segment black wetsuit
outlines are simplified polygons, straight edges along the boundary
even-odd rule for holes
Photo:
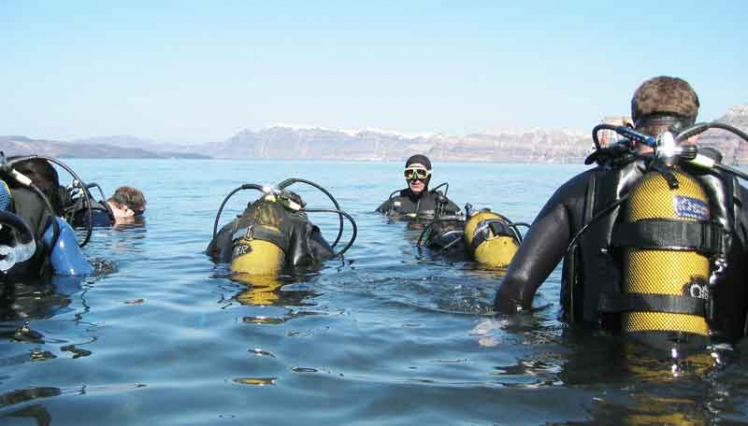
[[[567,247],[576,234],[598,212],[627,193],[634,183],[644,174],[646,161],[640,159],[613,170],[606,167],[598,167],[573,177],[556,191],[541,210],[524,239],[497,293],[495,303],[497,309],[507,312],[530,308],[536,291],[564,257],[561,303],[565,321],[609,328],[604,317],[597,309],[601,291],[620,291],[620,253],[610,248],[611,236],[620,208],[594,222],[578,241],[578,246],[573,255],[565,257]],[[742,336],[748,311],[748,268],[746,244],[748,237],[748,191],[737,183],[736,179],[713,172],[687,171],[703,182],[716,182],[724,188],[720,191],[712,191],[709,204],[713,215],[723,217],[732,237],[731,249],[727,255],[728,267],[726,275],[717,285],[713,299],[715,303],[715,319],[709,327],[731,338]],[[615,326],[617,321],[613,320],[607,323]]]
[[[93,227],[107,227],[112,226],[116,223],[112,210],[106,201],[96,201],[91,198],[91,218]],[[86,209],[83,198],[76,199],[71,224],[74,227],[88,227],[88,222],[87,209]]]
[[[391,198],[381,204],[375,211],[391,216],[397,216],[427,218],[434,218],[435,216],[452,215],[459,214],[460,208],[445,196],[438,190],[432,191],[425,190],[418,195],[408,188],[400,191],[399,195]]]

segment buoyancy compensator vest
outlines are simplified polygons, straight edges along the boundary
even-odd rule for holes
[[[395,217],[410,220],[417,220],[422,219],[431,220],[445,216],[456,216],[460,215],[460,208],[446,196],[449,189],[449,184],[445,182],[431,189],[418,194],[414,193],[408,188],[392,192],[389,198],[376,209],[377,212],[382,213],[390,217]],[[444,193],[439,189],[444,187]]]

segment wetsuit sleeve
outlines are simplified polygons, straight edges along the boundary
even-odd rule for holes
[[[533,299],[537,290],[564,257],[568,245],[572,237],[572,226],[573,220],[570,215],[570,205],[579,200],[583,199],[584,188],[580,179],[574,178],[558,189],[547,202],[534,221],[509,267],[504,279],[498,289],[495,300],[495,308],[503,312],[511,313],[531,308]]]
[[[45,231],[43,240],[47,248],[50,252],[50,262],[56,275],[89,275],[93,273],[93,268],[81,251],[74,232],[68,223],[63,218],[55,217],[60,229],[60,233],[56,241],[53,242],[54,232],[51,223]]]

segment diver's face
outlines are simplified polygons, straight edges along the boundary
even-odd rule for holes
[[[113,203],[108,203],[111,209],[115,219],[115,223],[120,224],[126,224],[133,223],[136,218],[143,215],[144,211],[145,210],[139,211],[134,210],[126,205],[119,206]]]
[[[430,175],[430,171],[424,168],[420,167],[411,167],[405,169],[404,176],[408,184],[411,191],[418,194],[424,191],[426,187],[426,183]]]
[[[409,187],[411,191],[417,194],[423,192],[425,188],[425,184],[421,181],[420,180],[417,180],[413,181],[409,181]]]

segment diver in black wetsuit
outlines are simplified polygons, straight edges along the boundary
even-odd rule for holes
[[[93,268],[81,251],[74,232],[61,216],[62,212],[59,191],[59,178],[56,170],[46,158],[30,157],[10,157],[0,173],[0,179],[7,190],[2,198],[10,200],[11,205],[6,208],[30,229],[35,253],[30,257],[25,257],[21,260],[7,251],[6,241],[0,241],[0,254],[1,262],[10,269],[1,268],[0,281],[19,279],[30,279],[55,275],[68,276],[83,276],[93,274]],[[3,238],[8,236],[4,233],[15,224],[6,221],[0,227]]]
[[[637,153],[617,162],[599,161],[599,166],[575,176],[560,187],[547,202],[534,221],[496,294],[495,307],[502,312],[511,313],[530,309],[536,292],[560,261],[564,259],[561,295],[562,313],[565,321],[610,330],[622,330],[622,316],[631,311],[657,312],[684,312],[694,308],[677,307],[661,302],[666,299],[702,303],[701,316],[706,318],[710,337],[717,341],[730,340],[744,336],[748,309],[747,261],[748,215],[746,208],[748,193],[733,176],[718,170],[696,170],[683,165],[680,170],[694,177],[704,189],[708,202],[702,203],[707,213],[704,222],[694,222],[704,230],[714,229],[716,223],[720,230],[710,234],[719,236],[717,244],[711,248],[709,284],[690,282],[683,286],[683,295],[665,296],[659,301],[648,299],[647,294],[634,294],[628,306],[605,303],[616,298],[623,300],[632,293],[621,295],[625,287],[622,283],[627,272],[623,257],[645,245],[628,242],[618,244],[625,208],[634,202],[626,197],[636,189],[653,158],[641,157],[653,149],[634,140]],[[643,83],[634,94],[631,107],[636,130],[647,135],[657,136],[666,131],[679,131],[694,124],[699,106],[698,97],[689,84],[683,80],[669,77],[657,77]],[[642,231],[637,237],[650,239],[646,244],[657,245],[673,235],[652,237],[651,231]],[[663,263],[658,271],[642,271],[652,277],[662,277],[667,269],[682,266]],[[645,308],[637,298],[657,302]],[[620,208],[612,208],[617,201],[626,201]],[[566,251],[574,238],[576,243]],[[663,179],[658,185],[667,185]]]
[[[431,162],[426,156],[418,154],[410,157],[406,162],[404,174],[405,178],[408,183],[408,188],[400,191],[398,196],[393,197],[382,203],[375,211],[391,217],[432,219],[444,215],[455,215],[460,213],[459,207],[438,190],[428,190],[428,185],[431,179]]]
[[[68,222],[74,227],[88,227],[88,209],[86,205],[86,199],[90,200],[91,226],[96,227],[106,227],[129,224],[141,219],[145,212],[147,203],[143,192],[130,186],[124,186],[117,188],[111,197],[106,200],[95,201],[88,188],[99,185],[94,183],[83,189],[88,192],[88,198],[79,194],[82,189],[66,190],[67,196],[65,209]]]
[[[205,252],[217,262],[230,263],[231,273],[255,276],[275,276],[285,270],[317,270],[325,260],[341,255],[351,247],[357,235],[357,227],[352,217],[342,210],[333,196],[321,186],[311,181],[297,178],[289,178],[274,186],[263,186],[247,183],[233,190],[223,201],[214,221],[213,237]],[[219,231],[218,227],[221,215],[225,205],[234,194],[245,190],[255,190],[261,192],[261,198],[249,203],[242,214],[227,224]],[[287,189],[297,183],[301,183],[312,186],[328,196],[335,208],[309,208],[299,195]],[[323,213],[339,215],[338,235],[331,245],[323,237],[320,229],[309,220],[307,213]],[[352,226],[350,241],[341,249],[334,251],[344,231],[344,217]]]
[[[269,242],[279,250],[278,264],[262,259],[270,263],[267,270],[285,267],[290,268],[315,269],[320,266],[321,262],[333,256],[334,250],[323,237],[319,228],[310,221],[306,213],[287,208],[284,203],[262,198],[249,204],[242,215],[223,226],[207,247],[206,253],[218,262],[230,263],[234,259],[244,254],[237,249],[242,246],[241,237],[251,234],[252,238]],[[289,191],[288,195],[300,206],[306,205],[298,195]],[[258,252],[269,249],[256,247],[246,252]]]

